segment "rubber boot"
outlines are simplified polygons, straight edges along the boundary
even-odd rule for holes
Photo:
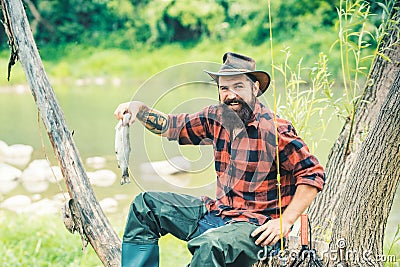
[[[159,246],[155,244],[143,244],[145,245],[138,244],[128,243],[122,242],[122,267],[159,267]]]

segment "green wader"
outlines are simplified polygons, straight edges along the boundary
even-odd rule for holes
[[[254,244],[254,239],[249,235],[258,226],[245,222],[233,223],[210,229],[203,233],[198,226],[198,222],[207,212],[205,205],[199,198],[187,195],[164,192],[146,192],[138,195],[131,205],[123,238],[122,249],[122,267],[152,267],[159,266],[158,240],[162,236],[169,233],[182,240],[188,241],[188,248],[193,255],[190,267],[205,267],[232,266],[243,267],[250,266],[258,260],[257,255],[262,248]]]

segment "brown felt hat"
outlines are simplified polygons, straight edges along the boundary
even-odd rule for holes
[[[255,70],[256,66],[255,60],[249,57],[235,53],[231,52],[226,52],[223,57],[223,64],[218,72],[204,71],[207,73],[218,83],[218,76],[230,76],[244,74],[253,76],[260,83],[259,90],[257,96],[262,95],[267,89],[270,83],[270,77],[268,73],[264,71]]]

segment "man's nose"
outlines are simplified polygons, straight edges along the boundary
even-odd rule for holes
[[[232,99],[237,98],[238,96],[238,95],[234,90],[230,89],[228,91],[227,98]]]

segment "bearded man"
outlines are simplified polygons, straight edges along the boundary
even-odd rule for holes
[[[193,145],[208,144],[213,145],[217,187],[215,199],[205,196],[200,198],[192,196],[167,192],[144,192],[139,194],[131,204],[122,243],[122,266],[158,266],[159,262],[158,240],[162,236],[169,233],[187,242],[189,251],[193,254],[190,267],[241,266],[250,266],[257,261],[260,250],[266,245],[269,251],[277,250],[281,235],[285,236],[300,215],[306,210],[325,183],[324,170],[288,121],[278,117],[274,124],[275,115],[256,98],[267,90],[271,79],[267,72],[257,70],[254,59],[237,53],[227,52],[223,57],[223,64],[218,72],[206,71],[218,85],[220,104],[207,106],[195,114],[165,114],[149,107],[138,101],[127,102],[119,105],[114,114],[117,119],[122,119],[125,112],[132,113],[132,123],[137,119],[151,132],[177,141],[182,145]],[[282,215],[280,219],[278,192],[278,172],[280,177]]]

